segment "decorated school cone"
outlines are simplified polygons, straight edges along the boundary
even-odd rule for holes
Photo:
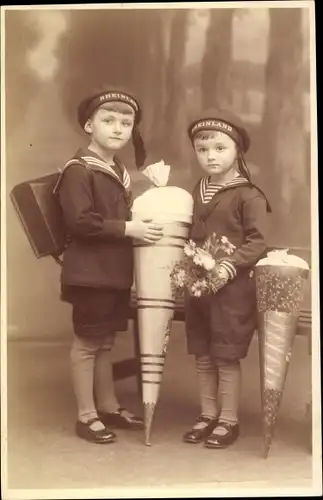
[[[298,318],[303,297],[304,285],[309,273],[309,266],[304,260],[292,255],[288,255],[286,250],[269,252],[267,257],[257,263],[255,270],[257,293],[258,327],[262,407],[264,442],[264,455],[267,459],[273,437],[277,417],[282,397],[292,351],[293,342],[296,334]]]
[[[159,187],[152,187],[133,202],[133,220],[153,220],[164,225],[164,235],[161,240],[153,244],[149,244],[139,241],[134,241],[135,282],[137,300],[142,379],[142,393],[144,409],[145,427],[145,444],[150,445],[151,429],[156,405],[158,400],[166,353],[175,307],[175,301],[172,291],[170,274],[176,262],[182,258],[184,245],[187,240],[192,217],[193,200],[190,194],[181,188],[163,185],[160,181]],[[148,175],[153,182],[157,184],[156,176]]]

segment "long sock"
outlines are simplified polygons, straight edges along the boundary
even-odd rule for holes
[[[87,422],[93,418],[97,418],[97,413],[93,394],[94,382],[94,371],[96,354],[100,348],[101,341],[98,339],[87,339],[81,338],[75,335],[74,338],[70,354],[71,359],[72,377],[74,391],[78,409],[78,419],[82,422]],[[94,425],[96,429],[104,428],[103,424],[95,423]]]
[[[218,368],[219,380],[219,395],[221,407],[219,418],[219,423],[222,422],[228,423],[232,425],[238,423],[238,412],[241,384],[241,369],[239,360],[231,361],[217,359],[216,362]],[[220,425],[216,430],[216,433],[221,434],[222,432]],[[223,429],[223,435],[227,432]]]
[[[95,369],[95,379],[94,383],[97,406],[99,411],[108,412],[115,412],[119,409],[120,405],[116,397],[113,376],[111,357],[111,339],[107,338],[103,342],[96,358]]]
[[[216,418],[218,412],[217,405],[217,391],[218,387],[217,372],[212,360],[209,356],[196,357],[196,366],[201,408],[201,415],[212,418]],[[208,424],[200,422],[193,427],[197,429],[205,427]]]

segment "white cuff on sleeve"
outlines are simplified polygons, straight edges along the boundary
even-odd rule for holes
[[[223,261],[221,262],[221,266],[222,266],[226,269],[229,274],[231,279],[234,279],[236,275],[237,274],[236,269],[232,262],[228,261]]]

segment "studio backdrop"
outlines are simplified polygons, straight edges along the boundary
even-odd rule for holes
[[[50,173],[63,165],[87,139],[76,122],[76,107],[80,99],[91,89],[101,83],[114,87],[122,86],[135,94],[141,102],[143,110],[142,132],[148,153],[147,164],[162,159],[172,166],[171,184],[191,189],[200,175],[186,131],[188,123],[206,107],[231,107],[244,121],[250,133],[252,143],[247,159],[254,179],[265,191],[273,207],[273,213],[270,219],[270,245],[310,248],[310,181],[311,167],[309,19],[309,9],[225,8],[199,9],[79,9],[61,10],[51,10],[5,11],[6,101],[6,169],[8,194],[14,185],[24,180]],[[7,202],[8,288],[9,335],[47,335],[61,333],[69,329],[69,308],[59,301],[59,268],[52,259],[36,260],[8,197]],[[130,144],[122,155],[133,177],[135,196],[147,187],[142,175],[136,171]]]

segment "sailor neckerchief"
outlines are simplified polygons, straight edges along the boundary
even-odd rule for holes
[[[202,203],[205,204],[209,203],[213,198],[213,196],[221,190],[225,188],[236,186],[249,182],[242,176],[239,173],[234,179],[222,185],[212,181],[210,176],[202,177],[200,184],[200,195]]]

